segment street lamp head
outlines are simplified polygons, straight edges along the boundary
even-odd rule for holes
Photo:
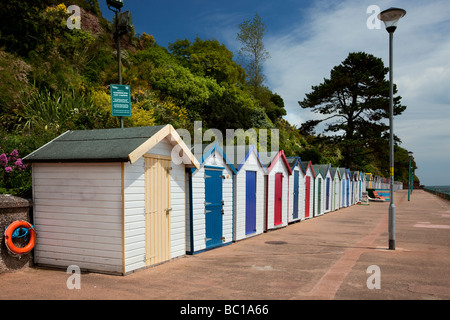
[[[120,11],[120,10],[123,6],[123,0],[107,0],[107,5],[108,7],[112,7]]]
[[[413,152],[409,151],[408,154],[409,157],[412,157],[413,156]]]
[[[386,30],[390,33],[392,33],[396,30],[399,19],[406,15],[406,11],[404,9],[396,8],[392,8],[392,7],[388,9],[381,12],[378,16],[379,19],[385,23]]]

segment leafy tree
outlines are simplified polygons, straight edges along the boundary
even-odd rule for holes
[[[214,94],[209,101],[203,117],[209,127],[218,129],[224,133],[225,135],[226,129],[237,129],[262,128],[273,127],[270,121],[267,117],[264,111],[248,92],[235,86],[228,87],[222,92],[218,94]]]
[[[152,89],[159,91],[162,101],[170,97],[176,105],[187,108],[192,119],[201,114],[205,114],[206,107],[210,98],[222,94],[224,89],[213,79],[194,74],[188,68],[184,66],[164,48],[158,46],[154,46],[143,51],[137,52],[133,58],[133,63],[139,64],[142,78],[147,81]]]
[[[163,47],[155,46],[136,53],[133,60],[135,64],[139,65],[143,77],[149,84],[152,89],[158,91],[162,100],[171,99],[174,104],[186,109],[191,120],[202,119],[208,127],[222,130],[225,134],[225,128],[246,128],[272,126],[262,107],[238,80],[239,74],[244,71],[233,61],[231,52],[214,40],[205,41],[198,39],[192,44],[187,40],[180,40],[170,45],[172,55]],[[218,83],[220,78],[223,82]],[[220,58],[225,53],[225,57]]]
[[[408,150],[405,149],[398,146],[396,146],[394,150],[394,166],[395,170],[394,175],[396,181],[401,181],[407,184],[409,176],[409,159]],[[411,163],[411,169],[413,172],[417,169],[417,165],[413,157]],[[418,180],[418,178],[415,179]]]
[[[281,96],[277,94],[272,92],[270,89],[265,86],[261,86],[258,90],[259,92],[257,99],[259,103],[264,109],[266,113],[270,120],[274,123],[285,115],[287,114],[285,108],[284,102]]]
[[[286,156],[299,156],[305,150],[306,142],[300,134],[296,127],[289,124],[289,122],[283,119],[279,119],[276,123],[276,126],[279,131],[279,146],[280,150],[284,150]]]
[[[221,85],[232,85],[245,82],[245,70],[233,60],[233,53],[227,49],[225,45],[221,44],[216,40],[203,40],[197,37],[193,44],[188,40],[177,40],[176,42],[169,44],[169,49],[175,57],[181,61],[182,65],[190,69],[193,73],[197,75],[214,79]]]
[[[266,25],[262,20],[260,16],[256,13],[252,19],[244,20],[239,26],[240,31],[237,35],[237,40],[241,43],[241,47],[238,53],[244,62],[248,77],[248,83],[252,89],[254,97],[258,97],[259,91],[263,84],[265,79],[263,72],[263,64],[269,57],[269,53],[266,51],[263,40],[266,29]]]
[[[152,47],[156,42],[153,36],[154,35],[148,35],[148,34],[144,32],[139,38],[139,42],[141,49],[146,49]]]
[[[325,132],[332,133],[329,137],[332,143],[342,149],[343,157],[342,165],[356,170],[366,154],[376,154],[381,158],[388,150],[385,146],[387,139],[386,132],[388,128],[382,121],[389,118],[389,82],[385,79],[388,72],[381,59],[363,52],[357,53],[350,53],[342,63],[331,70],[330,78],[325,80],[320,85],[312,87],[313,91],[307,94],[305,99],[298,102],[301,107],[326,116],[326,118],[319,120],[308,121],[302,130],[311,132],[314,127],[321,122],[325,122]],[[394,114],[399,115],[407,108],[400,103],[401,97],[397,95],[394,99]],[[396,85],[393,94],[397,93]]]
[[[173,43],[169,43],[168,48],[171,53],[181,61],[186,66],[188,65],[191,53],[191,49],[192,43],[187,39],[176,39],[178,40]]]

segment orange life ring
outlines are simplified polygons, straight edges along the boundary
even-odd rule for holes
[[[5,232],[5,242],[6,246],[12,253],[20,255],[30,252],[34,248],[36,241],[36,233],[33,226],[29,222],[23,221],[16,221],[9,225]],[[21,227],[27,228],[30,236],[28,243],[25,247],[16,247],[13,243],[12,239],[12,235],[15,230]]]

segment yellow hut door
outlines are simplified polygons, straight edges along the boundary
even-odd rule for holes
[[[146,266],[149,266],[161,263],[170,259],[170,217],[171,213],[170,188],[170,180],[171,158],[157,155],[145,155],[145,205],[146,215],[145,219],[146,225]]]

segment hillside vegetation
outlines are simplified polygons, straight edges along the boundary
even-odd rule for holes
[[[112,35],[113,24],[103,18],[97,0],[71,0],[70,4],[80,5],[82,18],[81,29],[69,29],[66,24],[68,17],[66,2],[50,0],[36,1],[3,0],[0,15],[2,23],[0,27],[0,120],[2,124],[0,137],[0,175],[0,192],[9,192],[17,194],[29,194],[31,188],[30,169],[26,169],[18,160],[67,130],[107,128],[120,127],[117,118],[111,116],[109,84],[118,83],[116,46]],[[194,121],[202,121],[204,130],[215,128],[225,133],[225,129],[279,129],[280,149],[284,149],[287,156],[300,156],[315,163],[330,163],[334,166],[342,165],[344,161],[341,150],[332,144],[324,142],[320,135],[302,134],[300,130],[283,119],[286,114],[282,97],[262,84],[255,90],[254,83],[250,84],[245,68],[238,64],[232,52],[215,39],[177,39],[166,48],[159,45],[152,35],[145,33],[138,37],[133,32],[121,38],[123,83],[131,85],[132,105],[132,117],[124,119],[125,126],[150,126],[170,123],[176,128],[184,128],[192,131]],[[376,174],[387,174],[387,169],[378,162],[368,162],[364,159],[352,169],[359,169]],[[398,180],[405,180],[404,159],[402,155],[398,173]]]

